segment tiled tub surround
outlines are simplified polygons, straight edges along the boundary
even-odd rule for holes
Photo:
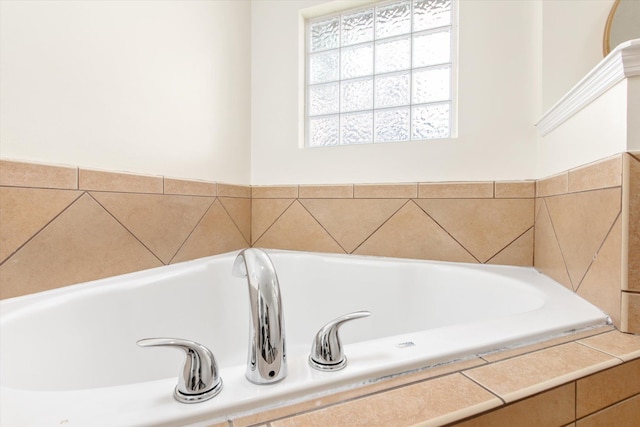
[[[226,252],[250,246],[250,188],[218,183],[179,180],[160,176],[143,176],[66,167],[2,161],[0,167],[0,298],[6,298]]]
[[[3,298],[43,290],[42,283],[49,288],[232,250],[252,244],[297,249],[439,259],[434,247],[422,242],[435,239],[451,260],[532,265],[534,253],[533,237],[540,238],[535,250],[537,268],[557,279],[545,263],[540,245],[554,241],[532,228],[534,214],[538,228],[544,228],[544,214],[549,214],[549,227],[561,197],[599,197],[595,203],[618,202],[615,215],[605,208],[604,218],[610,223],[600,242],[615,241],[616,227],[628,216],[628,244],[628,281],[616,281],[618,295],[627,294],[628,319],[638,319],[640,309],[633,307],[639,284],[633,280],[638,253],[637,249],[640,182],[637,153],[626,154],[538,182],[536,195],[534,182],[264,187],[243,187],[5,161],[0,164],[0,230],[1,240],[0,291]],[[624,426],[639,416],[640,337],[609,331],[597,331],[597,336],[562,339],[519,350],[487,355],[382,381],[370,385],[291,406],[225,422],[221,426],[237,426],[341,425],[441,425],[468,417],[460,426],[504,425],[554,425],[592,426],[604,422]],[[599,244],[577,288],[579,293],[599,261],[605,259],[605,244]],[[473,234],[480,226],[506,225],[499,239]],[[11,288],[5,272],[18,276],[33,287]],[[500,212],[500,206],[515,210],[517,221]],[[604,307],[613,291],[606,292],[595,304]],[[35,271],[20,267],[39,261],[44,267]],[[572,277],[567,268],[563,284],[573,287]],[[475,212],[471,225],[459,218]],[[623,266],[622,252],[612,260]],[[86,268],[66,268],[80,261]],[[620,209],[621,199],[630,209]],[[177,238],[173,228],[183,230]]]
[[[531,181],[517,182],[423,183],[380,185],[357,184],[353,185],[252,187],[252,242],[254,246],[313,251],[480,263],[489,263],[528,266],[533,264],[533,216],[535,183]]]
[[[639,309],[640,293],[640,279],[637,268],[640,257],[640,165],[638,153],[626,153],[539,181],[537,185],[534,263],[535,267],[601,308],[611,316],[615,325],[623,331],[640,333]]]

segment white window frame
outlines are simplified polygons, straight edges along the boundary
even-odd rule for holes
[[[410,112],[409,123],[409,139],[397,141],[375,141],[375,123],[374,121],[372,140],[366,143],[342,144],[340,140],[340,125],[338,125],[338,140],[337,144],[310,146],[310,137],[309,93],[311,85],[310,80],[310,67],[311,47],[310,27],[313,23],[360,12],[366,10],[401,2],[398,0],[386,0],[369,2],[364,6],[343,9],[335,12],[307,18],[304,24],[304,148],[317,148],[343,146],[368,146],[372,144],[388,143],[397,144],[412,142],[440,141],[457,137],[457,99],[458,75],[457,68],[458,60],[457,53],[458,13],[458,0],[451,0],[451,20],[449,25],[413,32],[413,24],[410,32],[400,36],[388,37],[389,41],[396,37],[404,37],[408,35],[411,42],[411,59],[413,63],[413,40],[414,34],[433,33],[449,28],[450,34],[450,62],[430,65],[425,67],[413,68],[413,64],[406,71],[410,71],[412,76],[415,70],[432,69],[449,65],[450,71],[449,100],[413,104],[413,90],[410,85],[409,94],[410,98],[409,105],[379,108],[374,105],[371,109],[359,110],[360,111],[372,111],[375,118],[376,111],[386,111],[396,108],[408,107]],[[413,138],[413,107],[423,105],[436,105],[439,104],[449,104],[449,132],[447,136],[434,138]],[[375,38],[375,9],[374,12],[374,38],[371,42],[374,50],[373,56],[375,59],[375,46],[377,40],[385,40]],[[338,114],[326,115],[339,116],[341,121],[343,116],[355,112],[351,111],[343,112],[340,107]],[[341,74],[337,80],[339,87],[343,81],[356,80],[363,77],[343,79]],[[378,76],[390,75],[394,72],[376,74],[375,69],[370,76],[374,79]],[[342,46],[341,40],[337,49],[339,53],[343,49],[358,45]],[[409,0],[411,5],[413,15],[414,0]],[[412,84],[412,77],[408,83]]]

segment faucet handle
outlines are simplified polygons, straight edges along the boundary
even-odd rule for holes
[[[347,360],[342,348],[341,341],[338,334],[339,329],[344,323],[348,321],[370,316],[372,314],[368,311],[357,311],[339,317],[331,321],[321,328],[316,335],[312,345],[311,353],[309,357],[309,362],[312,367],[318,370],[327,371],[338,370],[342,369],[346,366]]]
[[[192,341],[174,338],[148,338],[137,341],[137,344],[142,347],[165,346],[177,347],[185,351],[186,359],[182,373],[178,378],[178,384],[175,388],[174,393],[174,398],[182,403],[194,403],[210,399],[217,395],[222,389],[222,380],[219,375],[217,366],[214,356],[210,350],[202,344]]]

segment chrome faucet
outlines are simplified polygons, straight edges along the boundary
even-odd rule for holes
[[[279,284],[274,265],[264,250],[256,248],[249,248],[241,251],[237,256],[233,265],[232,274],[237,277],[247,277],[250,303],[250,329],[247,365],[245,376],[251,382],[257,384],[265,384],[277,382],[285,378],[287,374],[284,322]]]

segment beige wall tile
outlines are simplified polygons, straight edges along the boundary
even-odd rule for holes
[[[164,177],[164,194],[188,195],[201,196],[210,196],[215,197],[217,194],[217,184],[213,182],[178,179]]]
[[[258,239],[262,236],[267,229],[273,225],[275,221],[279,218],[294,201],[294,199],[252,199],[251,204],[251,228],[252,244],[255,244]]]
[[[575,383],[568,384],[494,410],[463,422],[451,425],[457,427],[511,427],[515,426],[522,427],[561,426],[574,420],[575,406]]]
[[[636,358],[640,358],[640,336],[628,334],[616,331],[615,331],[583,339],[579,341],[581,344],[589,346],[603,352],[605,352],[626,361],[629,361]]]
[[[534,232],[535,236],[534,255],[534,264],[535,268],[562,284],[569,289],[573,289],[553,227],[549,216],[545,199],[539,199],[540,203],[540,211],[536,219]]]
[[[132,235],[125,229],[90,196],[83,195],[9,259],[0,266],[0,297],[5,298],[27,294],[92,280],[160,266],[161,262]]]
[[[518,181],[514,182],[495,182],[495,187],[494,192],[496,198],[531,198],[535,197],[535,181]]]
[[[419,183],[418,188],[418,197],[421,198],[494,198],[494,182],[443,182],[441,183]]]
[[[251,186],[252,198],[298,198],[298,185],[293,185],[291,186]]]
[[[634,395],[640,393],[640,359],[632,361],[578,380],[576,394],[577,398],[576,413],[577,418],[581,418]]]
[[[50,221],[80,196],[83,192],[70,190],[34,189],[28,188],[6,187],[0,187],[0,263],[4,260],[39,231]]]
[[[413,198],[417,197],[418,191],[418,184],[410,183],[412,184],[354,184],[354,197],[359,198]]]
[[[248,247],[249,243],[244,238],[241,233],[217,199],[211,206],[179,251],[171,261],[171,264],[189,260],[223,253]]]
[[[634,293],[623,291],[622,293],[621,308],[621,330],[624,332],[640,334],[640,293]]]
[[[533,266],[534,231],[534,228],[532,227],[502,250],[486,262],[489,264],[508,265],[521,266]]]
[[[476,258],[481,262],[485,262],[502,250],[526,231],[534,225],[534,204],[533,199],[420,199],[415,202]]]
[[[251,198],[252,191],[250,186],[244,186],[221,183],[217,183],[217,195],[220,197],[230,197]]]
[[[413,202],[411,201],[405,205],[358,248],[354,252],[355,254],[438,260],[469,262],[477,262],[470,254],[443,229]]]
[[[620,216],[619,216],[601,248],[597,252],[594,259],[577,290],[578,294],[604,311],[611,317],[614,324],[619,328],[621,324],[621,320],[620,313],[621,309],[622,241],[622,229]]]
[[[621,206],[621,192],[619,188],[609,189],[570,194],[564,196],[547,198],[546,202],[553,227],[567,267],[568,272],[574,288],[580,284],[589,266],[620,212]]]
[[[512,402],[528,396],[569,382],[581,377],[618,364],[620,360],[611,356],[575,343],[569,343],[505,360],[463,372],[469,377],[501,397],[507,402]]]
[[[576,422],[576,427],[607,427],[611,426],[620,427],[636,427],[637,423],[640,418],[640,394],[634,397],[619,403],[606,409]]]
[[[347,402],[338,405],[289,418],[272,422],[272,427],[304,426],[308,427],[321,426],[364,426],[368,427],[383,426],[406,426],[430,420],[434,425],[441,425],[454,420],[456,416],[469,416],[499,406],[500,400],[459,374],[455,374],[401,388],[389,392]]]
[[[299,201],[343,248],[348,254],[355,249],[398,210],[406,201],[402,199],[305,199]]]
[[[607,159],[568,171],[568,191],[572,192],[599,189],[616,186],[620,186],[622,181],[622,155],[617,155],[614,157]]]
[[[543,197],[547,196],[564,194],[568,192],[568,172],[565,172],[558,175],[543,179],[536,182],[536,187],[537,197]]]
[[[121,193],[111,193],[91,192],[92,196],[109,212],[165,264],[169,263],[178,250],[196,226],[213,202],[215,198],[192,196]]]
[[[79,171],[79,189],[86,190],[105,191],[124,192],[147,193],[163,193],[163,177],[159,176],[154,176],[112,172],[80,168]]]
[[[351,183],[347,185],[300,185],[298,190],[299,192],[299,198],[353,198],[354,194],[354,187]]]
[[[625,201],[628,205],[623,211],[624,231],[628,238],[626,242],[628,252],[627,265],[627,277],[623,284],[624,289],[640,291],[640,159],[625,155],[624,160],[625,168],[625,172],[623,192]]]
[[[247,242],[251,242],[251,199],[245,198],[232,198],[220,197],[219,200],[244,237]]]
[[[33,187],[42,188],[73,189],[78,189],[78,172],[77,168],[73,167],[49,165],[21,162],[4,160],[0,160],[0,185],[5,186]]]
[[[327,232],[298,201],[295,201],[256,242],[254,246],[258,247],[295,250],[337,253],[346,253]]]

